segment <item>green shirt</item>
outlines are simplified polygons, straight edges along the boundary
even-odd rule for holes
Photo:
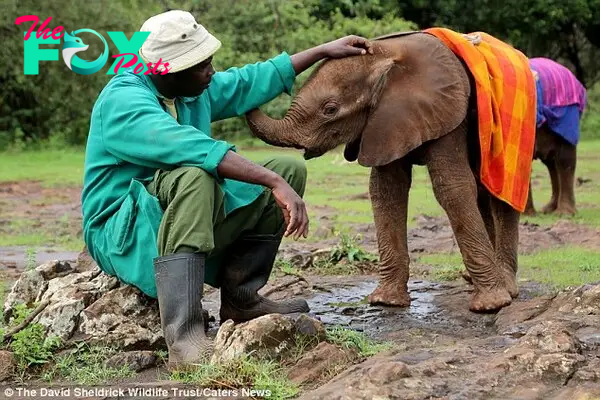
[[[141,190],[136,182],[150,181],[157,169],[169,170],[182,166],[194,166],[209,172],[217,179],[225,195],[225,212],[228,213],[255,200],[264,189],[260,186],[218,177],[217,167],[227,151],[236,149],[232,144],[211,138],[211,122],[241,115],[271,100],[283,92],[290,93],[296,75],[288,53],[283,53],[267,61],[215,73],[207,90],[197,97],[175,99],[178,121],[167,112],[160,95],[148,76],[134,74],[130,71],[114,77],[101,92],[93,108],[86,152],[83,190],[82,195],[83,233],[91,255],[98,261],[97,254],[112,251],[102,236],[119,235],[113,242],[119,247],[131,236],[126,225],[132,225],[131,216],[115,221],[119,232],[104,232],[107,221],[118,212],[131,192]],[[148,224],[155,227],[161,222],[158,213],[149,212]],[[106,271],[112,272],[107,260],[98,264]]]

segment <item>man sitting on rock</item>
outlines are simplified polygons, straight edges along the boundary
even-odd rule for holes
[[[283,53],[267,61],[215,73],[210,61],[222,44],[186,11],[170,11],[148,19],[140,29],[151,32],[139,51],[140,58],[166,74],[136,74],[130,70],[114,77],[101,92],[93,108],[86,152],[84,184],[82,199],[84,238],[90,254],[104,271],[158,299],[162,327],[169,352],[169,366],[175,367],[201,361],[210,351],[210,343],[205,335],[201,301],[204,282],[221,289],[220,319],[240,322],[271,313],[289,314],[309,311],[306,300],[298,299],[275,302],[258,295],[257,291],[267,283],[282,236],[307,237],[308,217],[303,199],[307,172],[303,163],[293,158],[276,157],[257,165],[236,154],[234,145],[210,137],[210,122],[241,115],[271,100],[283,92],[290,92],[296,75],[325,57],[337,58],[370,53],[370,43],[362,37],[348,36],[290,56]]]

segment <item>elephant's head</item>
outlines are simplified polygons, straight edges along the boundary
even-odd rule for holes
[[[409,35],[376,40],[373,44],[374,54],[325,61],[317,68],[299,91],[286,115],[280,120],[274,120],[257,109],[248,113],[247,118],[250,127],[256,136],[272,145],[305,149],[305,159],[316,157],[342,144],[346,145],[344,156],[349,161],[357,160],[363,166],[381,166],[400,158],[426,141],[439,137],[453,130],[464,120],[468,106],[469,84],[465,70],[454,54],[437,39],[427,34],[417,33]]]

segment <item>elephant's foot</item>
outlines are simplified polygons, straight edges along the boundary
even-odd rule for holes
[[[519,290],[516,278],[516,274],[511,268],[507,267],[503,269],[503,275],[505,287],[508,292],[513,299],[517,298],[519,294]]]
[[[462,278],[469,284],[473,284],[472,279],[472,278],[466,269],[463,269],[461,273]]]
[[[512,300],[511,294],[509,293],[507,289],[502,286],[496,286],[489,289],[476,288],[475,292],[471,301],[470,310],[474,312],[489,312],[498,310],[511,304]]]
[[[555,212],[557,209],[557,202],[555,201],[551,201],[543,207],[542,208],[541,210],[543,214],[547,214]]]
[[[382,305],[398,307],[406,307],[410,306],[411,301],[409,293],[406,289],[401,289],[402,285],[396,283],[379,284],[377,288],[368,296],[368,300],[371,305]]]
[[[576,210],[575,206],[574,206],[566,204],[564,205],[560,205],[556,208],[554,212],[558,215],[561,216],[572,216],[576,214]]]
[[[536,216],[537,214],[537,210],[536,212],[535,208],[526,208],[523,212],[522,214],[526,216]]]

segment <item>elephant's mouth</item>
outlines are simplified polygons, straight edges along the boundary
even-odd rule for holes
[[[344,158],[349,162],[353,162],[357,160],[359,154],[362,135],[357,138],[351,142],[347,143],[344,150]]]
[[[310,159],[318,157],[324,154],[326,152],[324,151],[312,149],[305,149],[304,156],[303,156],[305,160],[310,160]]]

